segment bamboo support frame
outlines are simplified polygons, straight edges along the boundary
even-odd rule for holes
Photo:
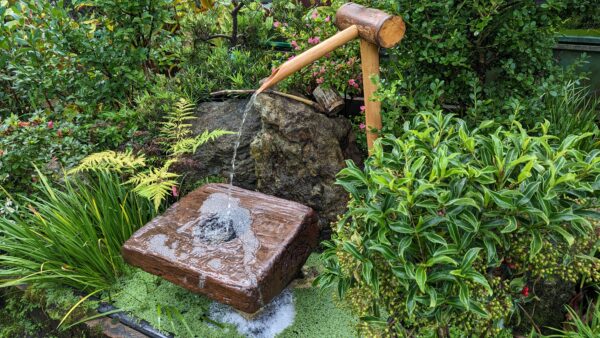
[[[379,47],[391,48],[400,42],[405,32],[405,24],[400,17],[391,15],[379,10],[368,8],[352,3],[347,3],[338,10],[335,21],[336,25],[341,31],[333,36],[281,65],[262,85],[256,92],[260,93],[332,51],[353,40],[360,37],[360,45],[363,80],[368,149],[372,152],[374,142],[382,128],[381,113],[381,103],[371,99],[378,86],[372,81],[372,76],[379,76]]]
[[[377,85],[373,81],[372,77],[374,76],[378,77],[380,73],[379,64],[379,47],[376,45],[364,39],[360,39],[361,62],[363,78],[363,85],[364,97],[367,140],[368,149],[370,154],[374,143],[378,136],[378,132],[382,129],[381,108],[381,102],[375,101],[371,99],[377,89]]]

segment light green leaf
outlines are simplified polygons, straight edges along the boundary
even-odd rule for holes
[[[510,233],[516,230],[517,228],[517,222],[515,217],[513,216],[507,216],[506,218],[507,224],[501,231],[501,233]]]
[[[543,245],[540,233],[536,230],[532,230],[531,233],[533,237],[530,244],[530,256],[529,254],[530,259],[531,259],[538,254],[541,250]]]
[[[462,305],[468,309],[470,309],[470,292],[466,284],[461,282],[459,282],[459,298]]]
[[[427,276],[426,267],[422,266],[419,266],[416,271],[415,275],[415,279],[419,288],[421,292],[425,293],[426,289]]]
[[[445,239],[439,235],[436,234],[431,232],[426,232],[422,235],[430,242],[440,244],[444,246],[447,246],[447,243]]]
[[[562,227],[558,225],[554,225],[556,226],[550,226],[549,228],[554,231],[560,234],[563,238],[568,244],[570,246],[572,246],[574,243],[574,236],[570,234],[567,230]]]
[[[478,209],[481,207],[471,198],[458,198],[450,201],[445,205],[449,206],[453,205],[462,206],[471,206],[476,208]]]

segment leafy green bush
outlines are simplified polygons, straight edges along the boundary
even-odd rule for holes
[[[62,167],[68,167],[74,165],[90,151],[92,147],[89,143],[89,138],[85,130],[75,123],[63,121],[59,122],[48,119],[42,115],[36,115],[26,121],[20,120],[17,115],[12,115],[0,123],[0,186],[12,192],[31,192],[32,183],[37,179],[34,165],[38,166],[43,174],[56,179],[61,176]]]
[[[561,71],[553,58],[552,49],[555,43],[555,35],[560,23],[560,14],[565,5],[565,0],[552,0],[543,2],[502,0],[489,2],[466,2],[457,7],[454,1],[376,0],[372,4],[401,15],[407,23],[407,34],[400,44],[390,51],[390,62],[385,65],[386,71],[383,78],[396,87],[397,91],[387,96],[388,112],[402,112],[409,115],[415,106],[418,111],[432,104],[452,110],[471,121],[476,122],[486,119],[504,119],[514,112],[516,104],[527,112],[521,116],[523,123],[531,127],[537,122],[543,122],[545,112],[539,101],[540,96],[562,80],[556,76]],[[403,121],[392,115],[390,120],[386,115],[384,125],[397,132]]]
[[[168,0],[148,0],[131,2],[112,0],[54,2],[35,0],[20,0],[0,7],[0,85],[3,90],[0,96],[0,114],[29,112],[46,109],[53,111],[59,111],[71,104],[82,106],[104,103],[114,104],[131,99],[135,91],[148,85],[150,74],[168,71],[171,66],[161,66],[167,58],[172,65],[178,62],[177,58],[168,59],[171,54],[164,49],[178,43],[174,33],[178,28],[176,20],[179,6]]]
[[[340,293],[346,293],[370,330],[384,329],[401,336],[432,330],[442,336],[447,336],[450,328],[457,329],[468,335],[494,336],[514,324],[523,303],[536,300],[535,286],[543,281],[557,279],[563,282],[576,282],[580,280],[600,281],[600,262],[593,256],[597,246],[597,229],[588,219],[598,216],[596,201],[600,187],[600,150],[582,151],[577,147],[590,133],[560,139],[547,134],[548,124],[539,125],[535,131],[528,132],[515,120],[509,128],[498,127],[490,120],[471,130],[464,121],[439,113],[419,113],[400,137],[389,136],[379,139],[363,171],[350,161],[347,168],[340,172],[338,181],[350,194],[349,209],[341,218],[323,256],[327,269],[317,282],[323,285],[337,284]]]
[[[182,70],[174,79],[186,95],[194,100],[207,99],[210,92],[223,89],[248,89],[257,87],[260,79],[269,75],[271,58],[270,53],[271,49],[266,43],[273,37],[273,19],[259,1],[216,1],[213,8],[203,13],[187,16],[182,23],[183,34],[188,37],[188,46],[181,51],[185,58]]]
[[[566,0],[567,4],[566,10],[562,13],[562,17],[565,21],[564,26],[568,28],[580,29],[584,28],[600,28],[600,8],[596,0]]]
[[[40,174],[39,197],[30,198],[24,197],[24,203],[20,204],[17,211],[0,218],[0,246],[4,252],[0,257],[0,288],[24,284],[55,284],[74,287],[80,290],[91,292],[109,288],[123,272],[125,265],[120,253],[121,246],[136,230],[150,220],[155,214],[152,203],[148,200],[130,192],[116,175],[103,173],[65,178],[64,184],[59,188],[51,187],[46,177]]]

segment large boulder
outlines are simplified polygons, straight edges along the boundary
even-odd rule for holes
[[[196,110],[197,119],[191,121],[195,133],[200,134],[207,130],[222,129],[237,132],[240,127],[244,110],[249,100],[234,99],[222,102],[206,102],[199,105]],[[202,178],[208,176],[220,176],[229,178],[234,146],[238,135],[227,135],[200,147],[194,157],[196,165],[192,174],[195,178]],[[255,189],[257,184],[254,161],[250,156],[250,145],[255,136],[261,129],[261,119],[259,113],[256,109],[249,109],[245,122],[236,158],[236,165],[234,185],[248,189]]]
[[[322,229],[329,229],[328,224],[344,211],[347,200],[347,193],[340,187],[335,185],[335,175],[345,166],[344,159],[351,158],[359,162],[361,157],[357,149],[350,121],[342,117],[328,117],[316,111],[311,107],[302,103],[275,95],[261,94],[249,106],[237,154],[234,185],[298,202],[311,207],[319,214],[319,223]],[[196,133],[219,128],[238,131],[248,100],[229,100],[224,102],[209,102],[200,104],[196,112],[197,118],[193,123]],[[237,136],[230,134],[200,148],[193,159],[198,163],[195,175],[201,176],[214,175],[229,177],[234,146]]]

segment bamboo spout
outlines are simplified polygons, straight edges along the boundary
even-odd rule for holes
[[[304,52],[292,59],[284,63],[274,71],[274,72],[263,84],[256,92],[258,94],[271,87],[308,65],[350,41],[351,41],[359,37],[359,31],[357,25],[352,25],[347,28],[308,50]]]

